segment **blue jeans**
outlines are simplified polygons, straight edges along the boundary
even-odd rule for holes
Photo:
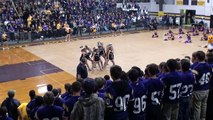
[[[180,106],[178,120],[188,120],[191,118],[189,117],[190,115],[191,102],[192,102],[191,96],[189,97],[181,97],[180,100]]]

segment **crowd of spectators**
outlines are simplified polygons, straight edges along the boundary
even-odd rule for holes
[[[66,35],[64,28],[64,24],[67,23],[73,30],[72,35],[81,35],[85,32],[93,32],[92,28],[95,28],[97,32],[109,31],[113,29],[114,30],[118,30],[122,28],[126,28],[127,29],[131,27],[131,25],[135,24],[146,27],[150,23],[151,19],[147,12],[143,10],[134,2],[127,5],[129,10],[132,6],[135,10],[127,11],[123,10],[116,7],[116,1],[112,0],[105,1],[105,0],[98,1],[94,0],[82,0],[78,1],[66,0],[36,0],[16,1],[12,2],[8,0],[4,1],[1,9],[2,13],[0,18],[2,27],[8,34],[10,40],[14,40],[18,39],[23,40],[30,38],[36,39],[42,36],[45,38],[64,36]]]
[[[29,118],[33,120],[52,119],[63,120],[61,119],[78,120],[155,120],[212,120],[212,114],[213,106],[212,102],[213,96],[212,92],[213,88],[212,75],[213,53],[208,53],[206,54],[202,51],[197,51],[192,54],[192,57],[187,56],[182,59],[170,59],[165,62],[160,63],[160,65],[152,64],[147,65],[144,73],[139,67],[133,66],[128,72],[124,72],[120,66],[115,65],[110,68],[110,75],[105,75],[104,77],[90,78],[84,78],[86,79],[79,78],[71,84],[67,83],[64,87],[66,91],[65,93],[61,93],[61,89],[54,88],[51,84],[47,85],[47,91],[43,97],[36,95],[34,90],[29,90],[29,95],[30,99],[29,103],[21,103],[13,97],[15,96],[15,90],[8,90],[8,97],[2,102],[0,110],[0,120],[16,120],[19,118],[22,120],[28,120]]]

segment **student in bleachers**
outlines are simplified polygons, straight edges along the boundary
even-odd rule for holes
[[[202,51],[197,51],[196,53],[196,57],[198,61],[197,65],[193,67],[194,72],[195,70],[196,81],[194,86],[193,99],[193,112],[194,116],[193,119],[196,120],[205,119],[206,117],[206,107],[208,95],[209,89],[209,82],[212,75],[212,70],[211,66],[207,63],[205,61],[205,53]]]
[[[58,89],[53,89],[52,92],[53,93],[55,98],[54,99],[54,105],[61,107],[63,107],[63,103],[64,103],[63,99],[59,97],[59,93]]]
[[[129,113],[129,120],[146,120],[146,115],[147,99],[147,90],[143,83],[139,81],[139,71],[136,70],[136,69],[132,69],[128,71],[128,76],[131,82],[130,81],[130,85],[133,89],[134,102],[134,106],[130,106]]]
[[[147,113],[146,120],[156,120],[160,118],[162,114],[161,110],[161,106],[164,85],[162,81],[159,79],[157,75],[159,74],[158,66],[155,64],[149,64],[147,67],[148,75],[149,73],[149,77],[146,81],[145,79],[145,83],[144,83],[148,91],[148,95],[146,96],[148,97],[147,102]]]
[[[85,79],[82,86],[85,93],[83,96],[79,97],[79,99],[75,104],[73,109],[71,113],[70,120],[104,120],[104,115],[105,107],[103,99],[98,97],[96,93],[94,93],[96,88],[96,81],[95,83],[94,79],[88,78],[86,79]]]
[[[35,116],[37,117],[35,118],[39,120],[48,119],[55,119],[62,120],[63,114],[63,108],[58,106],[54,105],[54,99],[55,101],[54,94],[51,92],[47,92],[43,97],[44,101],[44,105],[38,108],[38,109]]]
[[[27,111],[28,116],[30,116],[31,111],[36,107],[35,98],[36,98],[36,94],[34,90],[30,90],[29,93],[30,98],[30,102],[28,104],[26,109]]]
[[[169,73],[165,75],[162,79],[162,80],[164,84],[164,93],[162,103],[163,108],[162,109],[162,120],[170,120],[170,119],[174,120],[178,120],[179,106],[179,101],[180,91],[182,83],[181,77],[179,73],[176,71],[178,62],[174,59],[170,59],[166,62],[167,68],[168,66]]]
[[[180,92],[180,103],[179,116],[179,120],[189,120],[190,118],[190,113],[192,98],[192,94],[195,81],[195,78],[192,72],[191,70],[190,72],[190,61],[186,59],[182,59],[180,63],[181,63],[182,72],[181,73],[182,80],[182,84]]]
[[[6,107],[4,106],[5,107],[1,107],[0,110],[0,119],[3,120],[15,120],[13,118],[7,115],[8,112]]]
[[[69,83],[67,83],[64,85],[65,93],[64,92],[61,96],[62,99],[68,96],[69,96],[69,90],[71,86],[71,84]]]
[[[69,119],[67,120],[70,120],[70,116],[72,111],[75,104],[78,100],[80,96],[82,88],[82,86],[80,82],[77,81],[72,83],[72,89],[71,87],[72,91],[72,96],[70,96],[70,98],[65,101],[63,106],[65,111],[65,117]]]
[[[98,97],[102,98],[104,100],[106,96],[105,92],[106,92],[104,88],[105,88],[106,82],[106,80],[105,79],[101,77],[97,77],[96,79],[95,77],[95,81],[97,86],[96,90],[98,95]]]
[[[31,120],[36,120],[35,112],[36,113],[38,109],[38,108],[42,106],[44,102],[43,99],[43,97],[41,96],[36,96],[35,101],[35,106],[30,113],[30,116],[29,116]]]
[[[8,93],[8,98],[7,98],[2,102],[1,107],[6,107],[8,114],[8,116],[12,118],[14,120],[18,120],[18,113],[17,108],[19,107],[20,103],[17,99],[14,98],[15,94],[15,91],[13,90],[9,90]]]
[[[128,109],[128,105],[131,105],[131,102],[133,102],[133,91],[130,85],[129,85],[127,80],[125,80],[121,79],[121,76],[122,70],[120,66],[115,65],[110,68],[110,74],[113,80],[112,84],[106,89],[106,98],[105,100],[106,108],[105,120],[128,120],[129,116]]]

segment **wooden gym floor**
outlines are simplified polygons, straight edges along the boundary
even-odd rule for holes
[[[115,63],[121,66],[125,72],[133,66],[139,66],[143,71],[147,64],[154,63],[158,64],[163,61],[165,61],[170,58],[184,58],[184,56],[190,56],[193,52],[198,50],[202,50],[206,51],[206,49],[198,46],[203,46],[208,42],[200,40],[202,32],[199,36],[192,37],[192,43],[186,44],[181,42],[176,35],[176,40],[172,41],[163,41],[163,35],[169,30],[158,30],[159,38],[151,38],[153,32],[143,32],[132,34],[123,34],[116,36],[111,35],[107,37],[78,40],[73,41],[54,44],[48,44],[35,46],[31,46],[23,48],[17,48],[8,50],[0,51],[0,103],[6,98],[8,89],[12,89],[16,90],[16,98],[23,102],[29,102],[28,91],[34,89],[38,93],[43,94],[39,92],[41,86],[47,84],[52,84],[55,88],[59,88],[63,89],[64,84],[68,82],[72,83],[75,79],[76,71],[76,67],[79,63],[80,51],[80,46],[87,45],[92,48],[96,46],[98,41],[103,42],[105,47],[108,43],[112,43],[115,51]],[[88,73],[90,77],[102,77],[106,74],[109,74],[109,68],[111,64],[110,62],[105,70],[101,71],[97,69]],[[182,40],[185,41],[187,36],[184,34]],[[177,33],[177,28],[172,31]],[[90,65],[92,64],[88,61]]]

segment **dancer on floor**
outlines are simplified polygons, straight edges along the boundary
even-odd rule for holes
[[[187,41],[186,39],[185,43],[191,43],[192,41],[191,40],[191,36],[189,32],[188,31],[186,35],[187,37]]]
[[[153,33],[152,38],[158,38],[159,37],[157,31],[153,31],[155,32]]]
[[[110,45],[107,45],[106,50],[106,57],[105,68],[107,66],[109,61],[110,61],[114,64],[112,65],[115,65],[114,58],[114,50],[112,44],[108,44]]]

